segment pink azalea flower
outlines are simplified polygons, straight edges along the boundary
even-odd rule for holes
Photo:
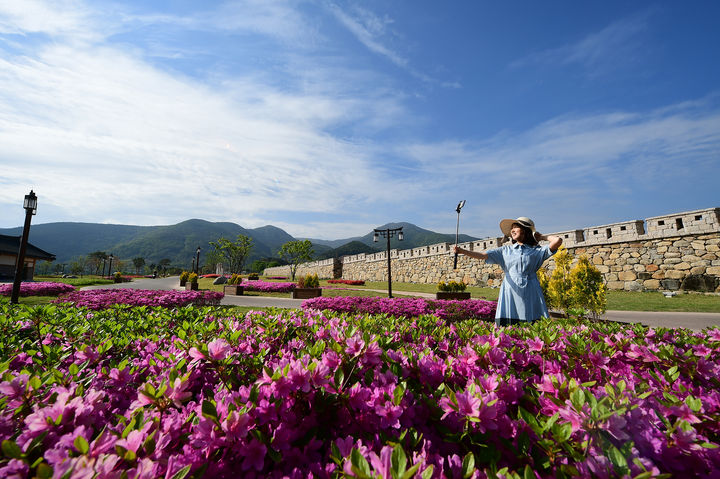
[[[266,446],[262,443],[256,440],[252,440],[247,446],[243,452],[244,456],[245,456],[241,466],[243,471],[254,469],[257,471],[261,471],[264,466],[264,459],[267,452]]]
[[[371,464],[375,472],[379,477],[386,478],[391,478],[392,465],[391,461],[393,450],[392,446],[384,446],[381,451],[379,456],[373,452],[369,453],[370,464]]]
[[[347,348],[345,350],[346,353],[351,356],[355,356],[361,352],[365,345],[365,343],[359,335],[352,336],[354,337],[346,339]]]
[[[532,339],[527,340],[527,342],[528,350],[532,352],[537,352],[542,351],[542,350],[544,346],[544,342],[538,338],[537,337]]]
[[[172,401],[175,406],[181,407],[182,403],[192,397],[192,393],[185,390],[188,386],[188,380],[181,380],[180,378],[176,378],[171,385],[169,385],[165,393],[166,397]]]
[[[208,354],[210,359],[218,361],[225,359],[228,355],[232,348],[224,338],[220,338],[212,341],[208,344]]]

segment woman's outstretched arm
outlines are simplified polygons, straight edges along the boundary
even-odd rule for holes
[[[453,246],[454,253],[455,252],[468,256],[472,258],[483,260],[487,260],[488,256],[485,252],[477,252],[471,251],[461,248],[458,246]]]

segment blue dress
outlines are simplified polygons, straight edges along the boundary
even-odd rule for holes
[[[492,264],[498,264],[504,272],[504,279],[501,286],[496,314],[496,319],[501,318],[516,319],[522,321],[533,321],[540,318],[549,316],[542,290],[536,274],[545,260],[554,254],[547,246],[529,246],[516,243],[485,251],[488,256],[486,262]]]

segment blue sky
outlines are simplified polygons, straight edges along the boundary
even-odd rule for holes
[[[0,228],[23,224],[22,197],[33,188],[40,204],[34,223],[73,221],[145,225],[172,224],[191,218],[234,222],[249,228],[272,224],[297,237],[335,239],[359,235],[388,222],[407,221],[435,231],[453,232],[458,200],[468,200],[461,217],[461,232],[481,237],[496,236],[501,218],[531,216],[541,231],[551,232],[719,206],[720,150],[720,2],[432,1],[151,1],[13,0],[0,3]]]

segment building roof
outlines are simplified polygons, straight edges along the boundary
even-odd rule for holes
[[[8,254],[13,256],[17,256],[19,250],[21,238],[20,236],[14,236],[0,235],[0,254]],[[27,245],[25,257],[28,258],[33,258],[42,260],[53,261],[56,259],[55,255],[47,252],[29,243]]]

